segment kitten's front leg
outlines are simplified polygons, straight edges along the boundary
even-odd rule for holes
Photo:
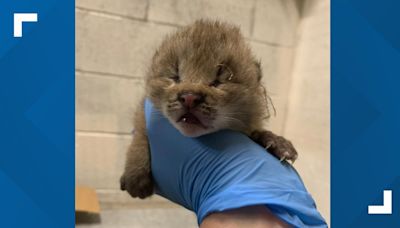
[[[148,140],[146,133],[145,124],[143,104],[138,111],[135,116],[135,131],[132,142],[128,150],[126,158],[125,170],[123,174],[120,179],[120,186],[121,190],[125,190],[133,197],[145,198],[153,194],[154,188],[151,172],[150,154]]]
[[[256,130],[252,132],[250,137],[256,142],[265,148],[271,153],[275,156],[282,161],[283,160],[288,160],[293,162],[297,159],[298,155],[297,151],[296,150],[290,141],[281,136],[276,135],[270,131],[264,130]]]

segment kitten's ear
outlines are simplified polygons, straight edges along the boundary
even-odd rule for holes
[[[256,65],[257,80],[259,83],[261,80],[263,75],[262,73],[261,62],[257,60],[258,61],[254,61],[255,67]]]

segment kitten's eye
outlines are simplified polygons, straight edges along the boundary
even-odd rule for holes
[[[180,79],[179,64],[178,59],[174,66],[173,72],[173,76],[170,77],[170,79],[174,81],[176,83],[180,83]]]
[[[221,64],[218,65],[216,76],[217,76],[217,77],[222,75],[223,74],[225,70],[225,66]]]
[[[180,78],[179,75],[175,75],[169,78],[175,82],[175,83],[179,83],[180,82]]]
[[[220,85],[222,83],[218,80],[214,80],[213,82],[209,84],[209,86],[214,87],[216,87]]]
[[[216,77],[221,80],[224,81],[231,81],[233,77],[233,73],[230,68],[226,65],[221,63],[217,65]]]

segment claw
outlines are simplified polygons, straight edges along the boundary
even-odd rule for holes
[[[280,162],[282,162],[286,160],[286,156],[282,156],[280,159]]]
[[[292,166],[296,160],[297,160],[298,156],[296,153],[291,160]]]
[[[273,142],[269,142],[265,147],[265,149],[269,149],[273,144]]]

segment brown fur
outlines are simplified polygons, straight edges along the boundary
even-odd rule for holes
[[[261,84],[262,73],[260,63],[256,60],[237,27],[224,23],[200,20],[189,26],[183,28],[165,39],[154,55],[146,80],[146,93],[145,98],[149,98],[156,108],[160,110],[181,133],[190,137],[194,137],[223,129],[230,129],[243,132],[266,148],[277,157],[294,161],[297,157],[297,152],[289,141],[268,131],[259,128],[269,115],[265,91]],[[135,136],[127,154],[127,160],[124,174],[121,178],[121,189],[126,190],[134,197],[144,198],[152,194],[153,190],[148,144],[142,103],[135,117]],[[201,95],[204,99],[193,111],[204,126],[188,125],[178,121],[187,111],[179,100],[180,94],[188,92]]]

